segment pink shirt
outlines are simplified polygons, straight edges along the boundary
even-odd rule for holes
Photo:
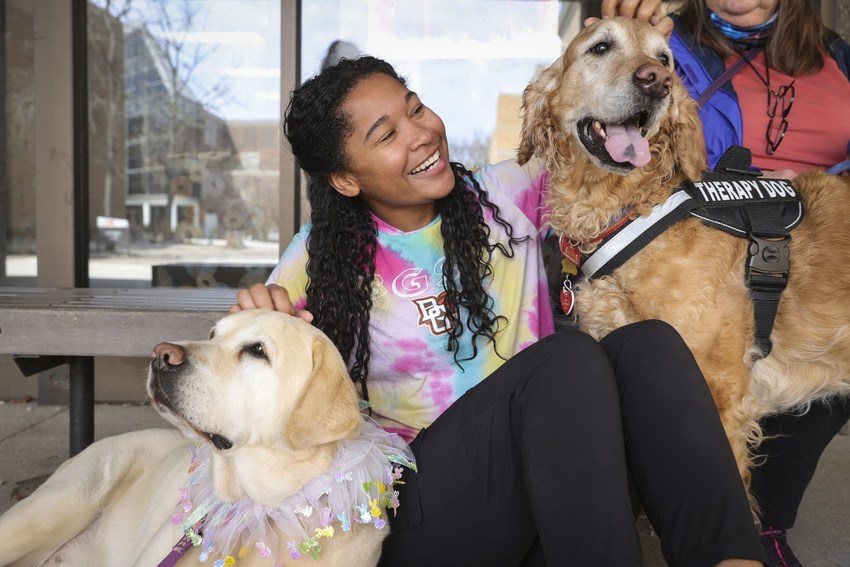
[[[825,55],[823,68],[815,74],[797,77],[794,84],[795,99],[787,117],[788,125],[785,137],[778,149],[772,156],[766,153],[766,132],[769,120],[767,113],[767,89],[751,67],[746,66],[733,77],[732,81],[740,103],[743,121],[743,145],[751,149],[755,166],[765,170],[789,169],[801,173],[817,168],[827,168],[846,159],[848,142],[850,138],[850,83],[832,58]],[[777,91],[781,86],[791,84],[792,77],[770,68],[770,82],[772,90]],[[762,76],[766,78],[765,57],[763,51],[752,62]],[[736,54],[725,61],[727,68],[739,58]],[[778,114],[773,124],[778,128],[780,121]]]

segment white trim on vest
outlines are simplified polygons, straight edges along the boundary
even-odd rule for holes
[[[665,202],[655,206],[650,214],[636,219],[627,225],[619,232],[601,246],[581,264],[581,269],[585,277],[589,280],[607,263],[642,234],[666,216],[674,211],[683,203],[693,198],[686,191],[680,190],[671,195]]]

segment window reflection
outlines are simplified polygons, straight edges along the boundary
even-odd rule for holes
[[[835,8],[836,12],[835,17],[835,31],[846,41],[850,41],[850,3],[846,2],[835,2]]]
[[[93,285],[138,285],[237,286],[248,267],[273,266],[278,254],[278,163],[280,0],[97,0],[89,4],[90,180],[92,243],[90,270]],[[218,269],[228,277],[216,278]]]
[[[280,0],[94,0],[89,4],[90,218],[92,250],[90,266],[92,285],[217,285],[223,282],[207,277],[211,266],[273,265],[278,255],[280,72]],[[366,52],[390,60],[446,122],[452,144],[452,158],[470,165],[512,157],[518,140],[520,92],[539,68],[551,62],[578,29],[578,2],[484,0],[313,0],[302,2],[302,77],[312,76],[324,62]],[[6,177],[0,198],[8,199],[0,248],[7,272],[34,277],[35,214],[32,121],[33,78],[32,9],[28,0],[6,0],[6,47],[5,130],[8,142],[5,149]],[[183,264],[183,272],[156,281],[154,265]]]
[[[25,0],[6,0],[2,5],[3,49],[2,61],[4,80],[1,96],[3,101],[2,128],[0,191],[0,285],[33,285],[36,273],[35,249],[36,227],[34,120],[35,76],[33,13],[32,5]]]
[[[396,67],[420,96],[445,122],[451,144],[451,157],[470,166],[514,157],[519,140],[519,108],[523,89],[541,66],[547,66],[560,54],[564,44],[579,31],[580,2],[484,0],[400,0],[390,3],[373,0],[312,0],[303,3],[302,78],[313,76],[321,67],[342,57],[370,54],[387,60]]]

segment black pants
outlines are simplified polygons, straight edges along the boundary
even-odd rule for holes
[[[759,447],[759,454],[767,458],[763,464],[753,469],[751,490],[759,503],[763,523],[774,528],[787,529],[793,526],[804,493],[815,471],[819,459],[828,444],[850,417],[850,400],[842,397],[813,404],[808,412],[802,415],[780,414],[766,418],[761,424],[765,435],[772,436]]]
[[[640,566],[641,553],[628,491],[629,470],[671,566],[707,567],[727,558],[762,559],[762,550],[732,454],[706,384],[689,350],[676,332],[666,323],[647,321],[619,329],[598,343],[587,335],[573,331],[559,332],[518,354],[460,398],[410,444],[420,464],[418,474],[405,474],[400,507],[384,547],[381,566],[545,566]]]

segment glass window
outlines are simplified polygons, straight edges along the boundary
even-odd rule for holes
[[[143,182],[143,175],[139,173],[132,173],[127,175],[128,185],[128,193],[133,194],[139,194],[145,192]]]
[[[143,163],[142,150],[142,146],[139,144],[128,144],[127,148],[128,158],[127,169],[138,169],[142,167]]]
[[[0,139],[0,216],[0,286],[33,286],[36,282],[37,266],[35,253],[36,245],[35,152],[34,124],[35,72],[33,10],[31,3],[25,0],[6,0],[0,7],[4,12],[2,35],[4,84],[2,91],[2,135]]]
[[[144,130],[144,116],[137,116],[131,118],[127,120],[127,129],[128,141],[135,140],[141,138],[143,134]]]
[[[519,142],[521,93],[538,70],[558,57],[564,46],[579,30],[580,2],[484,0],[399,0],[390,3],[379,0],[312,0],[303,3],[302,80],[314,75],[325,65],[340,58],[368,54],[388,60],[407,79],[409,85],[445,122],[449,136],[451,159],[471,166],[476,163],[495,162],[514,157]]]
[[[835,29],[842,37],[846,41],[850,42],[850,2],[844,1],[836,1],[835,4]]]
[[[114,280],[135,281],[135,285],[239,285],[238,268],[273,267],[278,257],[278,126],[280,119],[280,0],[189,0],[178,2],[155,0],[96,0],[89,3],[90,202],[92,234],[91,272],[93,286],[108,286]],[[97,217],[127,219],[129,226],[122,234],[97,230]],[[199,280],[191,275],[200,270],[206,275]],[[153,280],[154,273],[165,274],[159,282]]]

